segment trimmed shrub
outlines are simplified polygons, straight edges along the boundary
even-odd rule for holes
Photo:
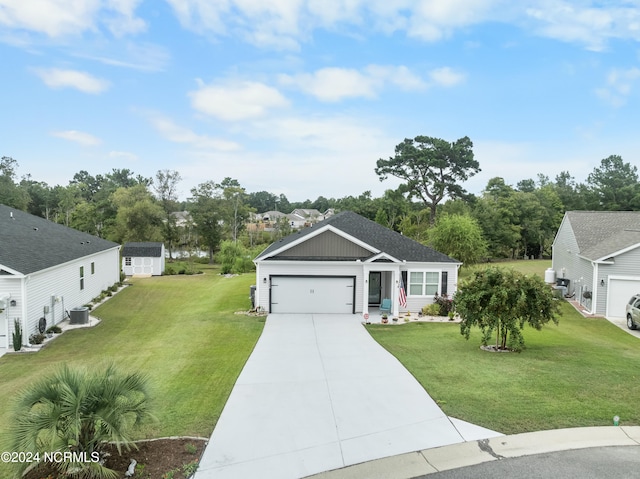
[[[29,336],[29,343],[38,345],[43,343],[46,338],[47,337],[43,334],[39,333],[35,333]]]
[[[422,314],[426,316],[439,316],[440,308],[441,307],[437,304],[433,303],[434,304],[425,305],[422,309]]]

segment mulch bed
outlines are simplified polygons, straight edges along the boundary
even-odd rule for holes
[[[121,457],[114,445],[106,448],[110,455],[107,459],[105,465],[118,473],[118,477],[123,477],[133,459],[137,460],[134,479],[162,479],[166,478],[179,479],[188,479],[189,476],[184,473],[186,465],[199,461],[206,444],[206,440],[189,438],[172,438],[138,442],[138,450],[134,449],[127,452],[123,450]],[[28,472],[23,479],[59,479],[47,467],[41,467]]]

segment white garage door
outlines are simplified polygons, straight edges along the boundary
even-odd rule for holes
[[[271,276],[271,285],[270,313],[354,313],[354,293],[355,277],[295,276]]]
[[[615,278],[617,279],[610,279],[607,303],[607,317],[612,319],[621,318],[625,318],[625,307],[630,298],[635,294],[640,293],[640,278]]]

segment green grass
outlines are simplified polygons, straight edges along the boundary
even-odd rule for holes
[[[28,384],[63,364],[94,365],[103,361],[114,361],[125,369],[141,371],[150,376],[157,422],[145,427],[139,434],[140,438],[186,435],[209,436],[213,429],[235,382],[262,331],[265,319],[234,314],[235,310],[249,310],[249,286],[256,281],[253,273],[231,278],[223,278],[210,266],[198,265],[206,274],[190,276],[168,276],[134,280],[132,284],[91,313],[103,320],[94,328],[67,331],[38,353],[4,355],[0,361],[0,444],[7,440],[6,432],[11,422],[11,406],[14,395]],[[0,467],[0,477],[5,477]]]
[[[640,340],[602,319],[585,319],[567,303],[563,301],[559,325],[548,325],[541,332],[528,327],[525,331],[526,349],[521,353],[491,353],[480,350],[481,337],[479,332],[473,333],[468,341],[461,335],[459,325],[450,323],[413,323],[400,327],[368,326],[371,335],[404,364],[448,415],[508,434],[566,427],[611,425],[613,416],[619,415],[623,425],[640,425],[640,410],[636,404],[640,391]],[[548,266],[545,262],[524,261],[505,265],[541,275]]]
[[[551,267],[551,260],[517,260],[513,261],[488,263],[484,263],[468,266],[464,266],[460,269],[459,276],[461,280],[464,280],[472,277],[474,272],[478,270],[493,266],[506,267],[515,269],[524,274],[536,274],[543,278],[546,269]]]
[[[97,327],[66,332],[37,354],[4,355],[0,360],[0,444],[8,438],[6,432],[11,422],[11,406],[14,395],[34,380],[52,371],[62,363],[92,365],[111,359],[125,368],[147,372],[153,387],[157,422],[140,431],[139,438],[185,435],[210,436],[235,381],[262,331],[264,319],[233,314],[249,308],[249,287],[255,280],[254,273],[226,279],[208,265],[199,265],[207,274],[190,276],[181,275],[135,280],[134,285],[119,293],[92,313],[103,320]],[[584,319],[567,303],[563,303],[559,326],[549,325],[539,332],[529,329],[525,331],[526,349],[523,353],[489,353],[479,350],[480,334],[476,331],[467,342],[461,335],[457,323],[414,323],[401,326],[368,326],[370,333],[408,368],[448,415],[508,434],[561,427],[611,425],[613,415],[620,415],[622,425],[640,425],[640,410],[635,404],[640,396],[640,341],[603,319]],[[549,261],[519,261],[500,265],[540,276],[550,265]],[[7,477],[7,472],[0,463],[0,477]],[[462,270],[462,276],[470,275],[470,270]]]

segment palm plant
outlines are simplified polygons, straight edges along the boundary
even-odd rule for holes
[[[132,433],[137,426],[151,417],[146,377],[138,373],[122,373],[112,363],[94,371],[86,369],[73,369],[65,365],[54,375],[44,378],[27,388],[18,398],[12,437],[14,451],[30,451],[40,454],[41,462],[49,452],[74,453],[69,460],[56,461],[51,464],[58,472],[70,477],[86,479],[108,479],[117,477],[116,472],[103,465],[102,449],[107,442],[115,443],[119,452],[123,446],[127,450],[134,446]],[[22,473],[28,464],[18,464],[18,473]]]

